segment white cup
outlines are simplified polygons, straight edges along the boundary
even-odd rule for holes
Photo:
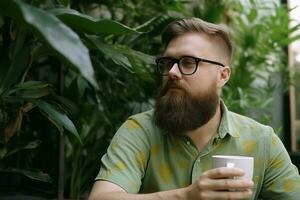
[[[212,156],[213,168],[226,167],[231,167],[238,168],[244,171],[245,173],[245,175],[240,177],[233,177],[236,179],[245,179],[252,180],[253,176],[254,161],[253,157],[240,156],[226,155],[214,155]]]

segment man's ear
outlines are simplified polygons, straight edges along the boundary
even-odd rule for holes
[[[229,66],[225,66],[225,67],[220,68],[219,75],[219,87],[222,87],[229,81],[231,73],[231,68]]]

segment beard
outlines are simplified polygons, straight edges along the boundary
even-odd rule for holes
[[[176,135],[185,135],[186,132],[194,130],[202,126],[208,122],[215,114],[220,101],[218,94],[217,95],[216,83],[215,81],[205,93],[200,93],[193,95],[184,87],[175,81],[170,79],[161,90],[158,97],[156,101],[154,112],[154,119],[157,126],[161,129],[169,134]]]

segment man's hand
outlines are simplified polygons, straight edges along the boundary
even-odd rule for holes
[[[186,188],[187,195],[187,199],[192,200],[209,200],[214,199],[218,200],[229,199],[247,199],[251,197],[252,193],[251,189],[254,184],[252,180],[238,179],[233,179],[232,177],[242,176],[245,173],[241,170],[236,168],[231,168],[221,167],[223,168],[218,168],[207,171],[202,174],[200,178],[191,185]]]

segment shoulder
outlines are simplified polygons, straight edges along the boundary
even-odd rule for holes
[[[152,121],[153,117],[154,110],[152,109],[150,109],[150,110],[136,114],[129,117],[128,120],[132,119],[134,120],[148,122]]]
[[[153,109],[150,110],[136,114],[131,116],[126,120],[124,124],[125,126],[126,127],[130,129],[143,129],[146,131],[150,129],[153,129],[154,124],[153,121]]]
[[[255,137],[260,138],[265,137],[269,137],[275,134],[273,128],[267,125],[261,123],[249,117],[233,112],[229,111],[229,119],[231,127],[233,131],[239,133],[239,135],[243,136],[244,137]]]
[[[120,134],[132,137],[139,137],[139,138],[143,137],[147,139],[152,140],[153,137],[155,137],[159,131],[155,124],[153,120],[153,109],[147,111],[130,116],[122,125],[119,130],[118,129],[117,135],[121,135]]]
[[[271,152],[279,150],[284,152],[284,148],[279,138],[275,133],[272,127],[263,124],[251,118],[232,112],[228,115],[230,116],[230,122],[232,133],[236,136],[235,140],[240,146],[246,154],[253,154],[256,156],[261,155],[262,158],[269,159]],[[278,144],[279,146],[273,144]]]

